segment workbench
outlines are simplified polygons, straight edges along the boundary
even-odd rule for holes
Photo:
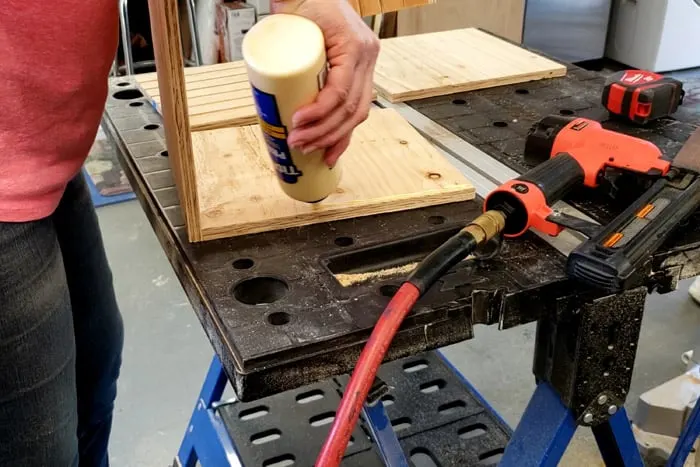
[[[350,372],[378,316],[402,280],[399,276],[343,287],[333,275],[392,267],[418,260],[481,212],[481,200],[193,244],[188,243],[167,156],[161,118],[131,80],[121,77],[112,81],[103,123],[119,147],[125,171],[216,353],[210,384],[231,383],[240,402],[222,405],[220,414],[232,440],[251,439],[241,424],[241,412],[259,407],[278,409],[279,424],[288,423],[286,444],[297,465],[311,465],[326,432],[309,434],[289,420],[296,396],[315,391],[336,395],[343,387],[343,375]],[[537,381],[548,381],[580,425],[596,427],[623,406],[630,383],[647,290],[671,291],[679,279],[696,276],[700,271],[700,215],[694,215],[654,256],[654,271],[647,286],[616,296],[606,296],[568,281],[564,273],[565,257],[583,238],[568,231],[556,238],[542,238],[532,233],[494,246],[501,253],[493,258],[466,262],[456,267],[423,297],[404,323],[391,348],[380,377],[396,389],[389,396],[416,401],[385,407],[392,422],[408,416],[421,420],[398,435],[405,453],[430,452],[441,465],[472,465],[485,452],[502,453],[512,432],[468,383],[448,374],[450,369],[435,349],[475,337],[474,324],[496,325],[503,330],[538,320],[533,369]],[[528,169],[522,158],[526,134],[533,123],[550,114],[577,115],[603,121],[605,127],[650,140],[672,158],[700,122],[700,105],[683,107],[675,116],[644,129],[609,120],[599,101],[605,76],[570,65],[567,77],[395,104],[378,99],[377,105],[396,109],[466,174],[481,198],[498,185]],[[622,190],[613,200],[608,192],[574,194],[556,208],[605,224],[642,191]],[[490,426],[490,437],[458,437],[450,444],[440,429],[470,419],[469,426]],[[371,444],[358,439],[348,452],[357,464],[371,465],[378,460]],[[433,375],[407,377],[402,367],[423,360]],[[439,390],[428,403],[422,385],[433,381],[457,391],[451,395]],[[472,408],[439,420],[432,411],[458,400],[457,408]],[[252,465],[273,465],[261,458],[265,446],[246,451]],[[334,410],[340,397],[325,399],[321,414],[303,413],[310,420]],[[487,444],[472,452],[466,446],[475,439]],[[274,432],[278,428],[257,426],[258,433]],[[271,458],[284,466],[284,455]],[[216,372],[218,361],[225,379]],[[594,404],[605,394],[605,404]]]

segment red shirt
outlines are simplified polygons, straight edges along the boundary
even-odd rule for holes
[[[96,135],[107,94],[107,81],[118,43],[118,25],[117,0],[54,0],[48,1],[2,0],[0,8],[0,221],[14,222],[35,220],[50,215],[56,208],[67,182],[79,172]]]

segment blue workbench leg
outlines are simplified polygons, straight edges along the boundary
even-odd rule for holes
[[[363,414],[384,463],[388,467],[409,467],[409,465],[402,448],[381,401],[378,401],[375,405],[371,406],[365,405],[363,409]]]
[[[614,466],[637,467],[643,467],[644,465],[625,409],[623,407],[605,423],[599,425],[592,428],[601,454],[606,465]]]
[[[676,444],[667,464],[668,467],[682,467],[695,442],[700,435],[700,402],[697,402],[694,407],[688,420]]]
[[[238,466],[242,465],[228,433],[214,409],[213,404],[220,401],[228,380],[224,370],[218,357],[214,356],[207,374],[189,424],[178,453],[177,459],[181,467],[194,467],[199,459],[202,467],[217,466]]]
[[[557,466],[576,430],[577,425],[572,413],[562,402],[559,396],[548,383],[540,383],[528,405],[506,449],[499,465],[504,467]]]

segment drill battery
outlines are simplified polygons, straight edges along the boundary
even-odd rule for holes
[[[682,83],[678,80],[655,73],[641,70],[629,70],[616,73],[607,80],[603,93],[602,101],[607,110],[612,114],[642,125],[660,118],[669,116],[674,113],[682,103],[685,93]]]

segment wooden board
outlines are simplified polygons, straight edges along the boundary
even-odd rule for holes
[[[342,179],[338,191],[318,205],[298,202],[288,197],[279,186],[268,156],[258,125],[229,128],[192,133],[201,225],[200,237],[204,240],[293,227],[322,222],[417,208],[431,205],[470,200],[475,196],[474,187],[424,138],[393,109],[373,109],[368,120],[356,129],[351,146],[341,159]]]
[[[560,76],[566,75],[566,67],[478,29],[468,28],[456,30],[393,38],[383,40],[375,75],[375,86],[379,94],[394,102],[417,99]]]
[[[420,6],[427,5],[435,2],[437,0],[348,0],[353,7],[361,16],[366,17],[400,10]]]
[[[188,68],[184,70],[186,94],[191,131],[201,131],[234,126],[249,125],[257,123],[257,116],[244,62],[235,62]],[[136,80],[147,95],[156,105],[159,112],[161,111],[161,97],[156,73],[136,74]]]
[[[485,30],[519,44],[522,40],[526,0],[441,0],[434,4],[419,8],[402,10],[398,14],[397,35],[401,36],[444,31],[471,27],[475,27]]]
[[[177,0],[148,0],[153,41],[155,58],[157,65],[157,81],[161,91],[163,120],[167,147],[180,203],[187,227],[188,237],[193,241],[199,240],[198,235],[200,231],[197,193],[187,105],[185,101],[185,81],[183,69],[184,65],[180,44],[181,40]]]

